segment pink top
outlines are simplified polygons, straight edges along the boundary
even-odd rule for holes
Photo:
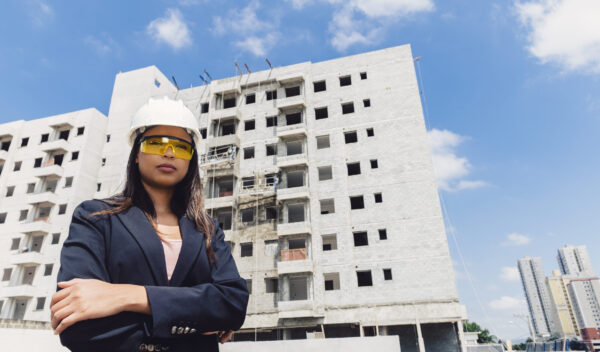
[[[182,239],[167,239],[160,237],[161,241],[163,245],[165,258],[166,262],[166,267],[169,281],[170,280],[177,261],[182,244]]]

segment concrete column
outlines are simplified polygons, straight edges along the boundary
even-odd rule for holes
[[[419,352],[426,352],[422,335],[421,326],[419,321],[417,319],[416,323],[417,335],[418,340]]]
[[[291,340],[291,329],[285,328],[286,329],[282,329],[283,335],[283,340]]]
[[[459,345],[461,349],[461,352],[467,352],[467,348],[465,344],[463,329],[463,325],[461,320],[457,320],[459,321],[456,321],[457,332],[458,332]]]
[[[284,275],[282,278],[282,295],[281,300],[285,301],[289,301],[290,297],[289,279],[287,275]]]

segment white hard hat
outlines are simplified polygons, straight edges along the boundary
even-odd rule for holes
[[[199,132],[199,128],[198,121],[189,108],[186,107],[181,100],[174,100],[164,95],[164,97],[155,99],[151,98],[135,113],[132,119],[128,136],[129,145],[132,146],[138,133],[143,133],[147,127],[155,125],[162,125],[175,126],[183,128],[189,133],[196,145],[202,138]]]

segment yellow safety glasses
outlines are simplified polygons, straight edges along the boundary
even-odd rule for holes
[[[176,158],[187,160],[191,160],[194,150],[193,145],[189,142],[179,138],[171,136],[164,136],[145,136],[140,139],[140,151],[147,154],[163,155],[167,150],[169,146],[172,148],[173,153]]]

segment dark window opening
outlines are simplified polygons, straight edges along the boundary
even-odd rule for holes
[[[255,93],[250,94],[246,95],[246,104],[252,104],[256,102],[256,97]]]
[[[223,100],[223,109],[225,109],[232,108],[236,106],[236,98],[234,97],[230,98],[228,98]]]
[[[345,141],[346,144],[350,143],[354,143],[357,142],[357,132],[355,131],[351,131],[353,132],[348,132],[344,133]]]
[[[106,141],[107,143],[110,142],[110,134],[106,135]]]
[[[250,208],[251,209],[245,209],[241,210],[241,218],[242,222],[253,222],[254,220],[254,209]]]
[[[363,209],[364,207],[364,200],[362,195],[360,196],[356,196],[350,197],[351,207],[352,210],[359,209]]]
[[[372,282],[371,271],[369,270],[367,271],[357,271],[357,275],[358,285],[359,287],[366,286],[373,286]]]
[[[323,135],[325,136],[318,136],[316,137],[317,143],[317,149],[325,149],[330,147],[329,136],[327,135]]]
[[[357,246],[367,246],[368,244],[368,237],[367,232],[355,232],[354,234],[353,232],[354,240],[354,245]]]
[[[79,152],[77,151],[73,152],[72,153],[72,159],[70,160],[77,160],[78,158]]]
[[[326,91],[326,81],[322,80],[324,81],[313,82],[314,90],[315,94],[317,92]]]
[[[209,109],[209,103],[202,103],[201,106],[201,113],[208,113]]]
[[[390,269],[383,269],[384,277],[385,280],[392,280],[392,270]]]
[[[361,80],[363,80],[367,79],[367,73],[365,72],[361,72],[360,74]]]
[[[256,129],[255,128],[255,120],[248,120],[250,121],[245,121],[245,131],[252,130]]]
[[[59,135],[59,139],[68,140],[69,135],[70,131],[68,130],[62,130],[64,131],[60,131]]]
[[[52,245],[57,244],[59,243],[60,237],[60,233],[55,233],[53,234],[52,235],[52,239],[51,243]]]
[[[369,107],[371,106],[370,101],[370,99],[364,99],[363,102],[364,107]]]
[[[367,128],[367,136],[370,137],[374,136],[374,129],[372,128]]]
[[[49,134],[43,134],[41,135],[41,139],[40,143],[42,143],[47,142],[49,138]]]
[[[289,125],[298,124],[302,122],[302,116],[301,112],[297,112],[299,113],[286,114],[285,116],[286,120],[286,125]]]
[[[378,163],[377,159],[372,159],[371,161],[370,159],[371,168],[373,169],[378,168]]]
[[[278,278],[265,278],[266,293],[277,293],[278,291]]]
[[[38,168],[41,167],[42,163],[42,158],[36,158],[34,161],[34,168]]]
[[[358,175],[361,173],[360,166],[360,162],[355,162],[357,163],[349,163],[347,164],[348,176],[357,175]]]
[[[347,86],[351,85],[351,76],[349,75],[347,76],[339,77],[340,86]]]
[[[21,145],[21,147],[24,147],[28,145],[29,138],[27,136],[26,138],[22,138]]]
[[[101,183],[97,183],[97,191],[98,193],[101,189]]]
[[[325,280],[325,290],[334,290],[334,281],[332,280]]]
[[[376,193],[374,194],[375,200],[376,203],[381,203],[382,201],[382,194],[380,193]]]
[[[315,108],[315,119],[321,119],[328,118],[328,111],[327,107],[322,107],[324,108]]]
[[[266,145],[266,156],[269,156],[276,155],[276,144]]]
[[[379,236],[380,240],[387,240],[387,233],[386,229],[379,229],[378,232],[379,232]]]
[[[206,139],[207,137],[207,128],[201,128],[200,131],[200,133],[203,139]]]
[[[22,163],[22,161],[19,161],[15,162],[13,171],[20,171]]]
[[[45,267],[44,276],[48,276],[52,274],[53,266],[53,264],[46,264]]]
[[[266,94],[266,101],[273,100],[277,99],[277,90],[273,90],[271,91],[267,91]]]
[[[83,135],[84,133],[84,131],[85,127],[78,127],[77,132],[78,137],[79,135]]]
[[[285,88],[285,91],[286,97],[291,97],[300,95],[300,86],[294,86],[296,87],[291,87]]]
[[[0,144],[0,150],[8,151],[10,147],[11,143],[11,141],[5,141]]]
[[[61,215],[66,213],[67,205],[68,204],[63,204],[59,205],[59,210],[58,214]]]
[[[244,159],[249,159],[254,158],[254,147],[250,147],[248,148],[244,148]]]
[[[252,256],[253,254],[253,246],[252,242],[247,242],[249,243],[242,243],[240,244],[241,252],[241,257],[245,257]]]
[[[354,113],[354,107],[353,102],[348,103],[342,104],[342,113],[345,114]]]
[[[277,116],[266,117],[266,127],[270,127],[277,126]]]

